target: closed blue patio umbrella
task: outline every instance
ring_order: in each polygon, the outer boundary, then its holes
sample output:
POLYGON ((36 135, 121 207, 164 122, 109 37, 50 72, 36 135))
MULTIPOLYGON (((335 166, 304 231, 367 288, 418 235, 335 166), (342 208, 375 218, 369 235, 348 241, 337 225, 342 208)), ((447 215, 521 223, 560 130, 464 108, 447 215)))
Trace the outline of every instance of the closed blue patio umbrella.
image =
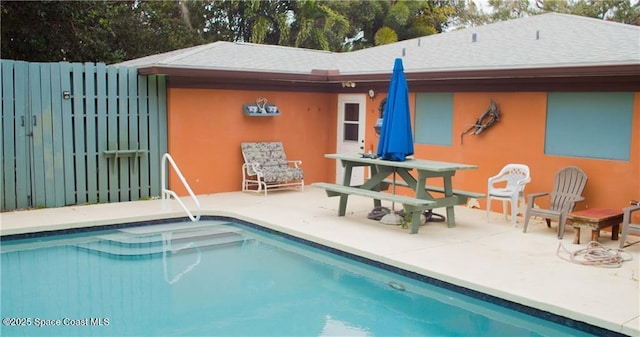
MULTIPOLYGON (((377 156, 383 160, 400 161, 404 161, 406 157, 412 155, 414 150, 409 103, 408 87, 401 58, 396 58, 390 83, 382 124, 377 152, 377 156)), ((392 202, 392 212, 381 219, 381 222, 389 224, 397 224, 401 223, 401 218, 394 211, 395 206, 392 202)), ((393 192, 395 195, 395 171, 393 177, 393 192)))
POLYGON ((395 61, 387 98, 386 106, 383 118, 378 147, 377 152, 377 156, 384 160, 403 161, 409 156, 414 153, 414 147, 412 133, 410 114, 408 87, 404 73, 402 59, 396 57, 395 61))

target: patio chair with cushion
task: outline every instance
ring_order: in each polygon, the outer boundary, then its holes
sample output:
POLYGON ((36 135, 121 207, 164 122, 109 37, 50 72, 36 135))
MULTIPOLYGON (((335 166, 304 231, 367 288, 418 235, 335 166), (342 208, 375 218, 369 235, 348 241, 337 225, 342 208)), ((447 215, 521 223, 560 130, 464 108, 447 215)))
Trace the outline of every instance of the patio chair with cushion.
POLYGON ((551 219, 558 221, 558 238, 562 239, 568 214, 572 212, 577 202, 586 199, 581 196, 587 181, 587 177, 583 170, 577 167, 569 166, 560 170, 555 174, 554 185, 554 190, 551 192, 529 194, 527 208, 525 214, 525 220, 523 232, 526 232, 529 221, 532 216, 538 216, 545 219, 548 227, 551 227, 551 219), (536 207, 536 199, 545 196, 550 196, 550 202, 548 209, 536 207))
POLYGON ((530 170, 528 166, 523 164, 508 164, 502 168, 498 174, 492 177, 488 178, 487 207, 487 222, 490 218, 491 199, 503 200, 503 211, 506 221, 507 217, 506 204, 508 200, 511 204, 511 222, 513 227, 515 227, 516 219, 518 212, 518 204, 521 199, 524 205, 524 193, 525 185, 531 181, 530 174, 530 170))
POLYGON ((304 176, 303 171, 299 166, 303 163, 298 160, 288 160, 285 154, 283 146, 281 142, 242 142, 241 147, 244 160, 242 167, 243 180, 242 183, 242 191, 250 191, 258 193, 262 192, 266 195, 268 191, 287 189, 296 189, 304 192, 304 176))

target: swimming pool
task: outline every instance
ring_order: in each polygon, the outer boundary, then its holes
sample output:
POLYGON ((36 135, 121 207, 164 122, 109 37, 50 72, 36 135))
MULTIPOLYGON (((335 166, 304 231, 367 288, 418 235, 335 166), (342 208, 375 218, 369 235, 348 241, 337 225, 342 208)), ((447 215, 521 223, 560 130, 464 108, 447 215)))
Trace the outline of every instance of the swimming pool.
POLYGON ((2 336, 35 335, 51 336, 124 335, 149 336, 172 335, 209 336, 214 335, 237 336, 320 336, 339 335, 362 336, 418 335, 443 336, 589 336, 589 334, 417 280, 411 273, 398 273, 372 266, 366 260, 355 261, 350 256, 303 242, 279 233, 262 231, 256 226, 227 219, 210 218, 205 221, 156 224, 71 234, 2 240, 2 336))

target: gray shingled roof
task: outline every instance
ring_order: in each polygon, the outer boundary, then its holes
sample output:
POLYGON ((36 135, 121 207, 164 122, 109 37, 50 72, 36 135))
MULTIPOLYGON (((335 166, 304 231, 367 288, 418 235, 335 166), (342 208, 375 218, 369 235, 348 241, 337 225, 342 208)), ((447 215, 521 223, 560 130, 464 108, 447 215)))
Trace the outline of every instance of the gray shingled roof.
POLYGON ((291 73, 310 73, 312 69, 334 69, 336 54, 330 52, 306 49, 269 45, 218 41, 213 43, 198 46, 145 57, 124 62, 118 65, 135 66, 158 66, 179 67, 199 69, 211 69, 241 71, 261 71, 291 73))
POLYGON ((289 47, 245 43, 217 42, 123 62, 118 65, 141 67, 156 67, 306 74, 310 74, 312 70, 338 70, 341 75, 356 74, 380 74, 391 73, 394 58, 403 56, 405 72, 458 71, 496 69, 520 69, 583 66, 624 65, 640 65, 640 27, 578 16, 553 13, 539 15, 443 33, 346 53, 337 53, 289 47))

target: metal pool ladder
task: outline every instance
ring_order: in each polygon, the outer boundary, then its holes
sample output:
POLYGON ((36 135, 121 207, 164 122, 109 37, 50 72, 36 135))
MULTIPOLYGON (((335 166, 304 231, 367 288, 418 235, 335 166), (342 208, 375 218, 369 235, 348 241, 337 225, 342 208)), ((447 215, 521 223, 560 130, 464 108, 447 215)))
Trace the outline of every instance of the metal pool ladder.
POLYGON ((201 214, 201 209, 199 201, 195 195, 173 159, 168 152, 162 156, 161 163, 161 184, 162 206, 165 210, 169 208, 168 201, 172 196, 177 201, 186 212, 189 218, 193 221, 199 221, 201 214), (196 215, 194 216, 190 210, 185 205, 175 192, 166 188, 167 181, 166 180, 167 163, 170 163, 186 189, 196 205, 196 215))
POLYGON ((195 245, 193 241, 183 246, 176 249, 172 248, 172 231, 167 233, 162 233, 162 242, 163 248, 162 252, 163 262, 164 277, 166 282, 171 285, 179 281, 183 276, 191 271, 200 264, 201 260, 201 251, 199 246, 195 245), (176 275, 170 280, 169 275, 167 259, 167 252, 170 252, 172 255, 184 249, 188 249, 190 248, 195 248, 197 253, 196 261, 190 265, 186 267, 183 271, 176 275))

